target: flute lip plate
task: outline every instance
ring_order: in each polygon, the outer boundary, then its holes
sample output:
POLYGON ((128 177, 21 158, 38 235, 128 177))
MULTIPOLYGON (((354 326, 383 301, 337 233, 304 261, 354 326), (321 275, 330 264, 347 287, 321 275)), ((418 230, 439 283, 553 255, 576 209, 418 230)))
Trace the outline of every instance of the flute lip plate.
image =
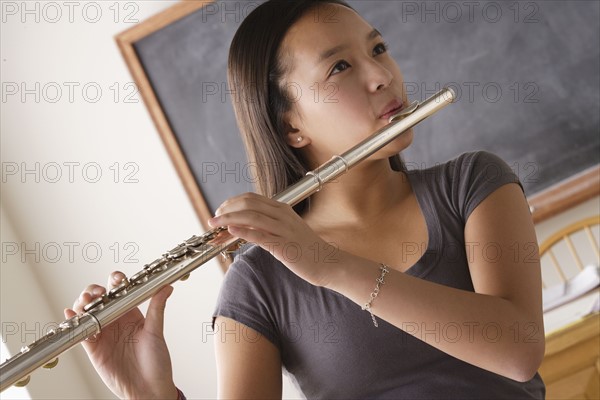
POLYGON ((419 106, 419 102, 415 100, 407 107, 402 109, 397 113, 393 115, 389 118, 389 123, 399 120, 414 112, 419 106))

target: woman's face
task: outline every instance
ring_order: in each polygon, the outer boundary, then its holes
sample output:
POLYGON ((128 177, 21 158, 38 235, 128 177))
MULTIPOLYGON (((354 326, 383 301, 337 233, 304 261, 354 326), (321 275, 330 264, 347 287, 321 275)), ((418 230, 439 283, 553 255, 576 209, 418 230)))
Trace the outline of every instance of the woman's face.
MULTIPOLYGON (((402 75, 396 63, 388 54, 382 37, 354 11, 339 5, 327 4, 316 8, 306 14, 290 28, 282 44, 282 52, 284 59, 290 66, 285 85, 293 103, 293 110, 286 116, 286 120, 294 130, 286 136, 290 145, 304 150, 314 167, 330 159, 333 154, 340 154, 387 124, 389 116, 381 116, 392 107, 407 106, 402 75), (304 139, 300 143, 296 140, 300 136, 304 139)), ((370 158, 373 159, 387 158, 405 149, 412 141, 412 130, 409 130, 370 158)))

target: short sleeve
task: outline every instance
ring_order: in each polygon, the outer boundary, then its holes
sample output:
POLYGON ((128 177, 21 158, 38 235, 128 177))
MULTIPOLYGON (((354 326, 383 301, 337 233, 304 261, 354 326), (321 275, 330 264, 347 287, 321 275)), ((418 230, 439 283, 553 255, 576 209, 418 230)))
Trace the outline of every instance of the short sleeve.
POLYGON ((493 153, 486 151, 478 151, 476 152, 466 153, 458 157, 457 163, 460 173, 458 192, 458 200, 463 221, 466 222, 474 209, 489 195, 502 186, 509 183, 517 183, 525 194, 524 189, 518 177, 504 160, 493 153))
POLYGON ((213 315, 213 331, 214 327, 216 316, 223 316, 234 320, 258 332, 279 347, 279 342, 270 299, 262 284, 262 271, 254 264, 260 261, 251 257, 237 256, 226 272, 213 315))

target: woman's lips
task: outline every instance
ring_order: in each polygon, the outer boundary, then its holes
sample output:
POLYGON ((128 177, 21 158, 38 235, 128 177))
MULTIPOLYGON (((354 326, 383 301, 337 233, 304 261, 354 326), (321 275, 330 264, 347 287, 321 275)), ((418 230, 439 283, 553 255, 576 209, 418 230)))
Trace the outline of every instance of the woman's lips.
POLYGON ((397 99, 396 99, 391 102, 385 107, 383 112, 380 116, 379 118, 388 120, 390 117, 400 111, 403 107, 403 102, 397 99))

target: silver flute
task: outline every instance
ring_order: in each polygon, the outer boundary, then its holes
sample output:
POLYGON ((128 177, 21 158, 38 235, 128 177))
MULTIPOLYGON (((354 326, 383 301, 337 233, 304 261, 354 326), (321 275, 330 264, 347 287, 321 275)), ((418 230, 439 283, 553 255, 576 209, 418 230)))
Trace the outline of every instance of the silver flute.
MULTIPOLYGON (((86 339, 98 334, 107 326, 135 307, 151 297, 164 287, 180 280, 185 280, 191 272, 219 254, 238 248, 244 241, 227 234, 227 227, 213 228, 200 236, 195 235, 167 252, 130 277, 124 279, 118 285, 85 306, 82 313, 64 321, 41 338, 22 348, 20 352, 0 365, 0 392, 13 385, 24 386, 29 382, 31 372, 40 367, 51 368, 57 364, 59 355, 86 339)), ((334 156, 327 162, 316 169, 307 173, 305 177, 276 195, 273 199, 293 206, 321 189, 324 184, 338 177, 388 144, 410 128, 454 101, 456 97, 455 92, 450 88, 445 88, 421 103, 416 101, 389 118, 388 124, 343 154, 334 156)))

